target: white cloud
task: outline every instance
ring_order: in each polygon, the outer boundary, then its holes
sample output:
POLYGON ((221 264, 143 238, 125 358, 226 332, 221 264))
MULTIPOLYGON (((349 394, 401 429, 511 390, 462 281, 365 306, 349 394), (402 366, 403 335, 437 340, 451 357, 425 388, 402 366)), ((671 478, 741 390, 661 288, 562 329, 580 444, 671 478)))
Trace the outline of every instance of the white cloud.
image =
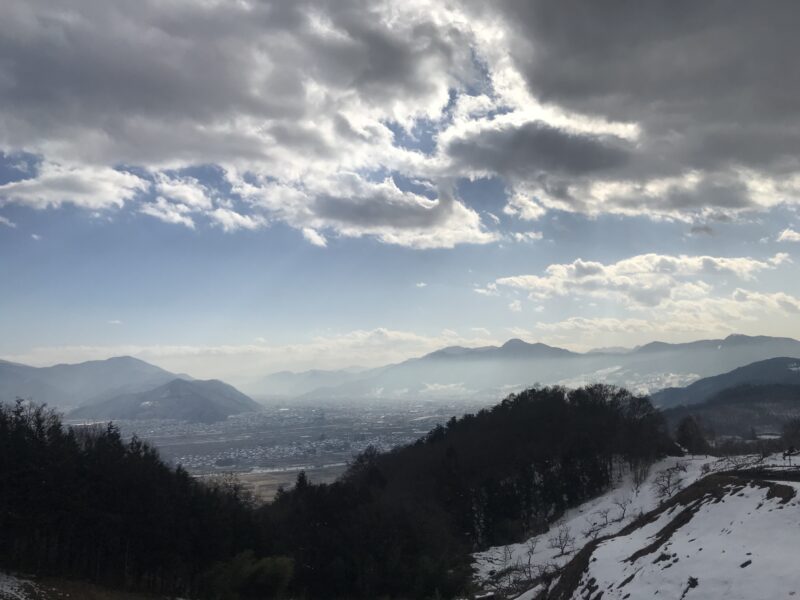
POLYGON ((31 236, 32 239, 36 241, 38 241, 42 239, 41 235, 34 233, 32 233, 31 236))
POLYGON ((596 317, 592 318, 578 317, 571 317, 562 321, 536 324, 536 328, 541 331, 552 332, 590 332, 594 334, 601 333, 639 333, 660 332, 664 331, 663 326, 656 322, 637 318, 624 318, 596 317))
POLYGON ((190 214, 192 209, 182 204, 174 203, 167 201, 164 197, 159 197, 153 202, 147 202, 140 205, 139 210, 142 214, 149 215, 167 223, 178 224, 194 229, 195 224, 190 214))
POLYGON ((327 247, 327 239, 317 231, 308 227, 302 229, 303 237, 310 243, 315 246, 322 247, 327 247))
POLYGON ((385 243, 421 249, 438 248, 450 248, 463 243, 485 244, 500 239, 498 233, 485 230, 478 213, 456 198, 450 185, 443 185, 432 191, 439 192, 435 198, 401 189, 391 177, 380 181, 371 181, 356 173, 341 172, 316 180, 309 180, 302 186, 275 183, 271 180, 255 183, 243 180, 234 173, 229 174, 232 187, 256 210, 260 210, 299 229, 311 228, 319 233, 330 229, 340 236, 353 238, 371 236, 385 243))
POLYGON ((157 173, 154 175, 155 181, 155 190, 159 195, 168 199, 173 202, 195 209, 212 209, 212 202, 208 195, 208 190, 196 178, 190 177, 169 176, 163 173, 157 173))
POLYGON ((543 239, 543 234, 538 231, 530 231, 526 232, 517 232, 513 233, 513 239, 518 242, 529 242, 538 241, 543 239))
POLYGON ((419 282, 415 284, 417 288, 422 288, 427 287, 427 283, 423 282, 419 282))
POLYGON ((123 323, 121 320, 117 319, 107 320, 107 324, 116 326, 118 325, 122 325, 123 323))
POLYGON ((485 296, 499 296, 500 294, 496 283, 488 283, 485 287, 481 287, 476 285, 473 289, 474 292, 485 296))
POLYGON ((66 203, 90 210, 99 210, 122 206, 127 201, 132 199, 150 186, 148 182, 133 174, 106 167, 69 165, 45 162, 40 165, 36 177, 10 182, 0 186, 0 204, 16 203, 39 209, 61 206, 66 203))
POLYGON ((800 242, 800 233, 790 228, 786 228, 778 235, 777 241, 784 242, 800 242))
POLYGON ((522 305, 520 300, 514 300, 509 303, 508 308, 513 312, 521 312, 522 310, 522 305))
POLYGON ((17 224, 13 222, 7 218, 0 215, 0 225, 3 225, 11 228, 15 228, 17 224))
POLYGON ((579 259, 567 264, 551 264, 545 271, 545 275, 524 275, 505 277, 496 280, 495 285, 528 291, 533 298, 543 299, 561 296, 586 296, 600 298, 611 298, 630 306, 653 306, 669 300, 689 299, 706 296, 710 289, 709 284, 697 278, 703 276, 727 275, 743 280, 752 280, 758 271, 768 270, 790 261, 787 254, 779 253, 765 260, 742 257, 731 258, 706 256, 662 255, 651 253, 632 257, 609 264, 579 259))
POLYGON ((257 229, 266 225, 266 221, 262 216, 256 215, 248 215, 242 214, 228 208, 224 208, 220 207, 213 210, 208 215, 211 219, 222 227, 225 232, 232 232, 240 229, 251 230, 257 229))

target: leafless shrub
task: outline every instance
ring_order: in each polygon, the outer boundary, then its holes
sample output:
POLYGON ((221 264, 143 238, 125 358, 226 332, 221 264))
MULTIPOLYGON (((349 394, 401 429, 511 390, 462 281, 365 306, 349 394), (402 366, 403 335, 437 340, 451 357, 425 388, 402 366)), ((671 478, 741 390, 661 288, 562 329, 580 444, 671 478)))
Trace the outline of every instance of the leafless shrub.
POLYGON ((599 535, 603 528, 602 524, 595 520, 592 515, 590 515, 585 517, 586 527, 580 532, 584 537, 591 540, 595 540, 599 535))
POLYGON ((619 512, 615 522, 620 522, 624 520, 628 509, 631 505, 633 501, 629 496, 625 498, 615 498, 613 502, 615 506, 619 509, 619 512))
POLYGON ((633 488, 636 495, 638 496, 642 485, 645 483, 649 475, 651 464, 652 463, 642 460, 634 463, 631 468, 632 474, 633 488))
POLYGON ((575 542, 575 539, 566 523, 561 522, 552 536, 548 540, 548 547, 555 550, 559 550, 558 556, 562 556, 573 551, 575 542))
POLYGON ((683 482, 682 474, 686 472, 686 465, 682 463, 677 463, 672 467, 666 468, 658 473, 653 480, 653 486, 655 494, 662 502, 674 495, 677 491, 681 489, 683 482))

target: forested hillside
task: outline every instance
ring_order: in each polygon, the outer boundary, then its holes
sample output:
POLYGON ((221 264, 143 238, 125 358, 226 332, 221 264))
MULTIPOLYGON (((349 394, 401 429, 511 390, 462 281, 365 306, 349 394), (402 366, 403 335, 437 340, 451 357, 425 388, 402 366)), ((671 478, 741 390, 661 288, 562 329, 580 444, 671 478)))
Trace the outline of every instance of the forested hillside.
POLYGON ((663 419, 647 399, 604 385, 570 391, 560 387, 535 389, 508 397, 494 408, 448 422, 414 444, 385 454, 369 450, 358 457, 342 479, 330 485, 313 485, 301 474, 294 489, 282 492, 271 506, 254 507, 235 485, 205 485, 161 462, 155 451, 137 439, 124 441, 113 426, 99 429, 65 429, 54 412, 21 403, 0 409, 0 528, 4 535, 0 566, 100 582, 110 586, 222 599, 279 597, 283 592, 306 598, 452 597, 470 590, 470 553, 489 545, 519 540, 559 517, 561 513, 608 488, 617 469, 644 465, 672 449, 663 419))
POLYGON ((519 540, 557 518, 563 511, 608 488, 616 465, 626 464, 636 468, 673 449, 662 418, 646 399, 608 386, 593 386, 572 391, 557 387, 536 389, 510 396, 494 408, 448 422, 447 426, 436 428, 416 444, 385 454, 367 452, 358 458, 343 479, 331 485, 312 485, 301 478, 294 490, 282 494, 263 513, 276 552, 290 554, 295 558, 296 581, 310 597, 351 596, 434 597, 437 593, 449 597, 463 591, 469 582, 469 552, 495 544, 519 540))
POLYGON ((791 419, 800 417, 800 385, 772 384, 768 385, 741 385, 722 390, 706 402, 688 406, 680 406, 663 412, 671 427, 675 427, 685 417, 692 416, 700 425, 707 437, 737 436, 746 439, 753 438, 756 434, 765 432, 780 433, 785 423, 791 419))

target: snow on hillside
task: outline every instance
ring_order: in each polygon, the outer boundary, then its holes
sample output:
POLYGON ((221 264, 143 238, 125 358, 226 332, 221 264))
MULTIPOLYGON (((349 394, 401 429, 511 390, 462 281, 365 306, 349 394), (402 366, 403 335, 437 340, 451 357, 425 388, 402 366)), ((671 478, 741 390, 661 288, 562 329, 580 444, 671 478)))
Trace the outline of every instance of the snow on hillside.
POLYGON ((37 591, 37 586, 30 581, 13 576, 12 575, 0 572, 0 600, 27 600, 31 597, 30 594, 37 591))
POLYGON ((616 533, 638 516, 655 508, 659 503, 654 484, 656 477, 667 469, 675 470, 673 493, 695 481, 702 476, 703 469, 710 469, 715 457, 668 458, 654 464, 644 482, 637 486, 632 473, 626 473, 619 484, 603 495, 567 512, 561 520, 544 533, 518 544, 494 547, 474 555, 474 565, 477 583, 488 590, 516 590, 545 569, 560 567, 567 563, 576 551, 597 537, 616 533), (561 552, 561 544, 566 552, 561 552))
POLYGON ((797 549, 800 532, 797 495, 800 484, 795 482, 767 483, 759 481, 741 481, 729 476, 712 476, 700 485, 710 490, 697 489, 697 496, 676 503, 645 525, 600 543, 586 559, 586 567, 578 584, 567 598, 595 597, 600 590, 604 600, 663 597, 668 598, 724 598, 728 600, 763 598, 788 598, 800 593, 800 571, 797 567, 797 549))
POLYGON ((800 533, 798 507, 800 482, 782 479, 800 479, 797 465, 779 455, 763 458, 759 456, 668 458, 653 465, 645 481, 637 486, 630 472, 612 490, 570 511, 546 532, 519 544, 491 548, 474 555, 477 582, 485 590, 499 592, 499 596, 527 600, 542 598, 589 598, 618 599, 659 597, 678 598, 745 598, 772 597, 800 597, 800 578, 796 550, 800 533), (532 587, 532 583, 544 577, 550 583, 548 591, 543 584, 532 587), (760 468, 763 480, 749 474, 760 468))

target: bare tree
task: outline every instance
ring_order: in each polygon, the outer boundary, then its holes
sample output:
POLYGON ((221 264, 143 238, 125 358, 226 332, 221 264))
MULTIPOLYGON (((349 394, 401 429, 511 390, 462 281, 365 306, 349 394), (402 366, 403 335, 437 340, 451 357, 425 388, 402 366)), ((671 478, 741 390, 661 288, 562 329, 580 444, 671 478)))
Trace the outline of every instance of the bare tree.
POLYGON ((539 539, 538 537, 531 537, 526 543, 526 553, 527 559, 526 574, 529 579, 534 579, 534 570, 533 557, 536 551, 539 539))
POLYGON ((677 462, 674 466, 660 471, 655 477, 653 481, 653 487, 656 495, 662 502, 674 495, 682 486, 683 482, 682 473, 686 473, 686 465, 682 463, 677 462))
POLYGON ((651 465, 648 461, 640 460, 634 463, 631 470, 632 472, 633 488, 636 495, 638 495, 642 486, 646 481, 650 471, 651 465))
POLYGON ((575 539, 571 534, 569 527, 562 521, 552 536, 548 540, 548 548, 560 550, 558 556, 562 556, 569 553, 574 549, 575 539))
POLYGON ((619 509, 619 513, 614 522, 620 522, 624 520, 628 509, 632 503, 632 498, 627 497, 625 498, 615 498, 613 502, 615 506, 619 509))
POLYGON ((580 532, 584 537, 594 541, 599 535, 603 528, 602 524, 592 517, 594 515, 589 515, 585 517, 586 527, 580 532))

